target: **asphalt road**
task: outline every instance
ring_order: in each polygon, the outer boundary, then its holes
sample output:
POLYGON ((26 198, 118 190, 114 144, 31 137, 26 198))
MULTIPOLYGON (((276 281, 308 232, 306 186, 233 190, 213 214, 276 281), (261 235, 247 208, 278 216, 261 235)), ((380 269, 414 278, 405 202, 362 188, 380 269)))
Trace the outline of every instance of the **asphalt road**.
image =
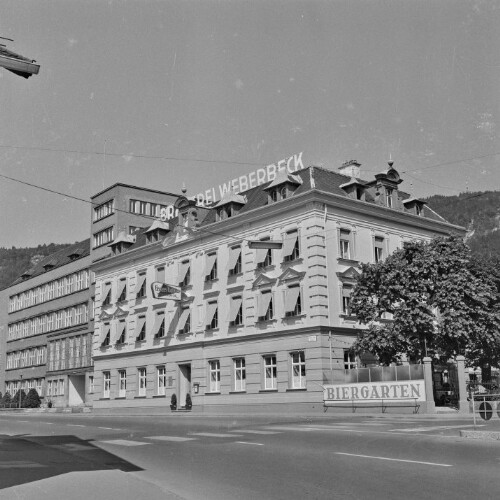
POLYGON ((471 428, 471 420, 443 420, 397 416, 375 418, 361 415, 328 416, 313 419, 285 417, 211 417, 190 415, 160 416, 108 416, 65 414, 0 414, 0 499, 137 499, 393 499, 500 498, 500 442, 471 440, 459 437, 459 430, 471 428))

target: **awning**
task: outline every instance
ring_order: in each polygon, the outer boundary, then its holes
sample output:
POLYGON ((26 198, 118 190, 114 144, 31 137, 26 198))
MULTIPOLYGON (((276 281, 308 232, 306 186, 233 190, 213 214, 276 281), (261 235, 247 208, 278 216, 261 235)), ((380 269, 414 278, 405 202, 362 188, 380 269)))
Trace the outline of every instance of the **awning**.
POLYGON ((110 341, 110 328, 111 328, 110 324, 104 324, 103 331, 103 336, 102 334, 103 339, 102 346, 106 346, 109 345, 110 341))
POLYGON ((153 327, 153 331, 155 335, 156 336, 160 336, 158 335, 161 328, 162 324, 164 324, 165 319, 165 315, 164 313, 160 313, 156 315, 155 322, 153 327))
POLYGON ((212 321, 217 310, 218 304, 217 302, 209 302, 208 304, 206 316, 206 324, 207 328, 209 328, 212 321))
POLYGON ((297 304, 297 301, 300 294, 300 288, 299 286, 295 286, 293 287, 289 287, 286 294, 285 309, 285 313, 293 312, 294 311, 297 304))
POLYGON ((103 297, 101 304, 109 303, 110 296, 111 292, 111 283, 106 283, 104 286, 103 291, 102 297, 103 297))
POLYGON ((125 280, 127 279, 122 279, 118 281, 117 299, 118 300, 120 300, 120 298, 126 286, 127 281, 125 280))
POLYGON ((298 237, 298 233, 297 231, 293 231, 293 232, 286 233, 284 241, 283 250, 283 257, 287 257, 291 255, 293 252, 298 237))
POLYGON ((230 306, 229 319, 230 322, 235 321, 237 315, 242 303, 242 298, 243 297, 240 296, 232 298, 230 306))
POLYGON ((206 260, 205 272, 205 276, 209 276, 211 273, 217 258, 217 253, 212 253, 207 255, 206 260))
POLYGON ((184 329, 188 319, 190 315, 190 308, 188 307, 183 309, 182 310, 181 315, 178 324, 178 330, 182 330, 184 329))
POLYGON ((136 287, 135 292, 136 296, 138 294, 145 282, 146 278, 146 274, 140 274, 139 277, 136 287))
POLYGON ((156 281, 161 282, 163 283, 165 280, 165 267, 163 266, 156 269, 156 281))
POLYGON ((262 317, 266 315, 272 298, 272 294, 271 292, 261 293, 260 298, 258 310, 258 317, 262 317))
POLYGON ((257 249, 256 252, 256 263, 259 264, 263 262, 266 258, 267 254, 270 250, 266 248, 262 248, 264 249, 257 249))
POLYGON ((38 74, 41 65, 35 64, 36 61, 17 54, 7 49, 3 46, 0 46, 0 66, 16 74, 25 78, 29 78, 33 74, 38 74))
POLYGON ((342 296, 345 297, 350 297, 352 293, 353 288, 351 287, 345 287, 345 285, 342 289, 342 296))
POLYGON ((144 316, 140 316, 142 317, 138 317, 136 323, 136 328, 135 333, 136 331, 136 337, 139 337, 144 326, 146 321, 146 317, 144 316))
POLYGON ((184 261, 179 264, 179 270, 178 281, 177 281, 179 284, 183 282, 189 269, 190 263, 189 261, 184 261))
POLYGON ((236 266, 236 264, 241 254, 241 246, 236 246, 238 247, 234 247, 230 248, 229 262, 228 265, 229 270, 233 270, 236 266))

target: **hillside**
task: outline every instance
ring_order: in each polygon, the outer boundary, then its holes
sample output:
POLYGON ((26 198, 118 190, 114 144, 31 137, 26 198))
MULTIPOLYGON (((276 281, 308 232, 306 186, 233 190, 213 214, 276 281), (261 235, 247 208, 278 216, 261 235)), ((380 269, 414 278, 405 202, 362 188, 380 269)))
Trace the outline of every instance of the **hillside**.
POLYGON ((489 258, 500 258, 500 191, 487 191, 485 192, 476 192, 462 193, 457 196, 449 196, 435 195, 424 200, 428 203, 430 207, 450 222, 467 228, 467 242, 473 252, 477 255, 489 258))
POLYGON ((36 247, 19 248, 13 247, 9 249, 5 248, 0 248, 0 290, 9 285, 28 268, 35 264, 42 258, 51 254, 70 245, 68 244, 51 244, 47 245, 40 245, 36 247))

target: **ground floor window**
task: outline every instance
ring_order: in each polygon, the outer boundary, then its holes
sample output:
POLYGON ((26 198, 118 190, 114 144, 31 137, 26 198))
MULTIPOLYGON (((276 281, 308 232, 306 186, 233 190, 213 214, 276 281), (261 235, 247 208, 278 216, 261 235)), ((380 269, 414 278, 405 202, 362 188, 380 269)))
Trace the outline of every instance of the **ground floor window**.
POLYGON ((234 391, 246 391, 246 371, 245 358, 236 358, 233 360, 234 366, 234 391))
POLYGON ((344 369, 353 369, 357 368, 356 356, 354 352, 350 350, 346 349, 344 349, 344 369))
POLYGON ((120 370, 118 371, 119 385, 119 391, 118 396, 123 398, 126 397, 126 392, 127 380, 126 371, 124 370, 120 370))
POLYGON ((210 392, 220 392, 220 360, 213 360, 209 362, 209 376, 210 384, 209 388, 210 392))
POLYGON ((166 382, 166 370, 165 366, 160 366, 158 367, 157 368, 157 395, 165 396, 166 382))
POLYGON ((90 394, 94 393, 94 377, 92 374, 88 379, 88 391, 90 394))
POLYGON ((277 364, 275 355, 267 355, 263 357, 264 367, 264 389, 267 390, 273 389, 277 389, 277 364))
POLYGON ((103 372, 103 398, 109 398, 110 396, 111 379, 111 375, 110 372, 103 372))
POLYGON ((139 368, 138 371, 138 380, 139 384, 138 396, 142 396, 140 397, 146 396, 147 381, 146 372, 146 368, 139 368))
POLYGON ((306 373, 305 356, 303 351, 300 351, 291 353, 292 381, 292 388, 297 389, 306 387, 306 373))

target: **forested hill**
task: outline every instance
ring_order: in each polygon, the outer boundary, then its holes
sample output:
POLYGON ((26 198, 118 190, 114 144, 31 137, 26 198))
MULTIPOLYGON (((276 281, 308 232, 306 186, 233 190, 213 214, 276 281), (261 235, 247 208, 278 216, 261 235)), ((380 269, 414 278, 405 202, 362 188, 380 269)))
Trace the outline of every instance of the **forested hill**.
POLYGON ((70 245, 68 244, 54 244, 52 243, 48 245, 44 244, 37 247, 27 248, 19 248, 13 247, 9 249, 5 248, 0 248, 0 290, 8 286, 26 270, 37 262, 42 258, 51 254, 70 245))
POLYGON ((467 228, 467 243, 475 254, 485 257, 494 258, 500 258, 500 191, 487 191, 485 192, 474 192, 462 193, 457 196, 449 196, 435 195, 424 200, 428 203, 431 208, 451 223, 467 228))

